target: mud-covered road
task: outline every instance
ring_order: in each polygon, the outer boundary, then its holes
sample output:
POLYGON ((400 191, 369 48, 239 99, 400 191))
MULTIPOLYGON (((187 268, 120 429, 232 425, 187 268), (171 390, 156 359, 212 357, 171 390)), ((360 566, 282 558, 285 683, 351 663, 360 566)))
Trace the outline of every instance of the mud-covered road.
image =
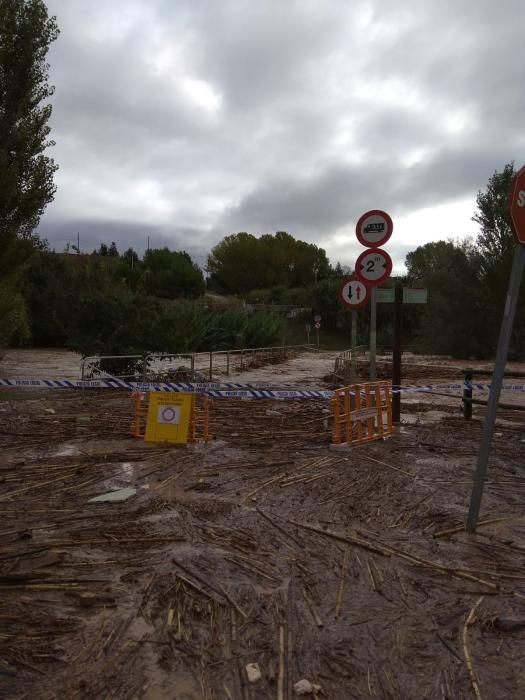
MULTIPOLYGON (((473 421, 463 420, 459 396, 408 394, 403 398, 403 421, 392 438, 343 452, 331 451, 329 403, 319 399, 273 400, 216 399, 212 406, 213 442, 185 447, 150 444, 129 437, 131 406, 129 394, 111 391, 87 393, 84 399, 75 391, 7 391, 0 393, 0 509, 2 516, 0 559, 0 696, 10 698, 122 698, 194 700, 294 698, 294 684, 303 679, 312 683, 311 697, 345 700, 353 698, 452 699, 481 697, 492 700, 525 697, 525 541, 523 451, 525 432, 523 413, 503 411, 499 414, 479 533, 466 536, 463 529, 484 408, 475 406, 473 421), (135 490, 123 502, 98 502, 89 500, 120 487, 135 490), (246 665, 257 664, 261 677, 251 683, 246 665)), ((334 359, 306 356, 248 374, 251 381, 280 381, 320 386, 334 359)), ((430 370, 428 360, 415 369, 406 363, 404 383, 449 381, 454 371, 430 370)), ((0 365, 1 376, 13 376, 8 355, 0 365)))

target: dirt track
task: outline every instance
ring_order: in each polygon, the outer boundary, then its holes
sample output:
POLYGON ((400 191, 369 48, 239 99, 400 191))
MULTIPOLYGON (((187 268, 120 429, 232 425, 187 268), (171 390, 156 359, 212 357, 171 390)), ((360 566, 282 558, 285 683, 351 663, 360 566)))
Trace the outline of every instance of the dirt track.
MULTIPOLYGON (((330 451, 327 404, 319 400, 215 400, 212 411, 214 442, 186 448, 146 444, 128 437, 131 411, 129 395, 94 393, 83 402, 76 392, 10 392, 0 401, 0 508, 3 516, 0 572, 2 628, 0 632, 0 696, 12 698, 174 698, 178 700, 292 698, 294 683, 304 678, 319 685, 318 698, 475 698, 472 677, 484 699, 524 698, 525 596, 524 481, 521 456, 525 434, 522 413, 500 412, 482 514, 485 524, 471 537, 462 531, 481 426, 482 409, 475 408, 472 422, 462 420, 459 398, 411 394, 404 400, 403 423, 393 438, 341 453, 330 451), (136 487, 136 495, 122 503, 89 503, 90 498, 124 485, 136 487), (253 685, 247 679, 246 664, 258 662, 263 677, 253 685)), ((301 381, 319 386, 326 371, 311 365, 301 381)), ((292 372, 303 360, 279 368, 281 381, 298 381, 292 372)), ((429 379, 428 367, 406 376, 405 382, 429 379)), ((263 382, 260 370, 249 379, 263 382)), ((435 378, 450 381, 445 371, 435 378)))

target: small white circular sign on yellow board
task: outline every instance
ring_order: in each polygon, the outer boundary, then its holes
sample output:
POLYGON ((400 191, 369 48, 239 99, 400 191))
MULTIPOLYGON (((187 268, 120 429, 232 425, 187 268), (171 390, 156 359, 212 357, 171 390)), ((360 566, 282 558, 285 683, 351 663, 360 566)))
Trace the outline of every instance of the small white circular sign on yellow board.
POLYGON ((177 393, 152 391, 149 395, 149 401, 145 437, 145 441, 156 442, 187 443, 192 410, 193 394, 188 392, 181 392, 177 393))

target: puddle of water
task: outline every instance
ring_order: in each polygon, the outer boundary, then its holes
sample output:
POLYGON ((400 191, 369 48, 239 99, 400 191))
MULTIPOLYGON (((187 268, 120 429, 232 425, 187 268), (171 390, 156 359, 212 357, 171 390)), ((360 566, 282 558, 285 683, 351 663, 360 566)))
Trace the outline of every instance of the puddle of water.
POLYGON ((133 476, 133 467, 132 463, 126 462, 122 462, 120 465, 124 474, 129 477, 133 476))
POLYGON ((51 456, 76 456, 82 453, 76 445, 70 445, 66 444, 57 451, 53 452, 51 456))
POLYGON ((431 410, 426 412, 411 414, 405 414, 401 416, 401 424, 411 425, 418 424, 422 425, 436 423, 446 417, 450 416, 450 413, 436 410, 431 410))
POLYGON ((143 488, 151 491, 152 495, 156 495, 166 499, 187 500, 192 500, 194 496, 191 492, 186 492, 177 487, 175 484, 168 483, 164 486, 162 481, 155 481, 144 484, 143 488))
POLYGON ((126 500, 136 494, 136 488, 124 488, 111 491, 92 498, 87 502, 121 502, 126 500))
MULTIPOLYGON (((146 679, 145 684, 141 690, 140 697, 144 700, 165 700, 165 698, 175 698, 181 700, 199 700, 202 696, 201 690, 197 681, 185 671, 179 672, 175 675, 163 669, 159 656, 159 646, 147 643, 142 645, 141 660, 144 667, 146 679)), ((136 640, 148 640, 156 637, 155 628, 142 617, 136 616, 130 626, 128 632, 128 638, 136 640)))
POLYGON ((177 523, 179 519, 179 511, 171 509, 169 511, 165 511, 165 510, 161 513, 156 513, 141 517, 141 522, 160 523, 164 524, 174 521, 174 523, 177 523))

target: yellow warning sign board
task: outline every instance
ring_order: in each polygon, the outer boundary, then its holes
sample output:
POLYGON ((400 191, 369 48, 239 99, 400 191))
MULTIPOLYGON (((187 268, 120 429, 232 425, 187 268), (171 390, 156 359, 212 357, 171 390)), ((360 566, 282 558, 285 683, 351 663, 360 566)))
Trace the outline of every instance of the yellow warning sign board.
POLYGON ((162 441, 176 443, 187 443, 192 408, 193 394, 186 392, 175 393, 171 392, 160 392, 152 391, 149 395, 149 402, 145 435, 145 441, 162 441))

